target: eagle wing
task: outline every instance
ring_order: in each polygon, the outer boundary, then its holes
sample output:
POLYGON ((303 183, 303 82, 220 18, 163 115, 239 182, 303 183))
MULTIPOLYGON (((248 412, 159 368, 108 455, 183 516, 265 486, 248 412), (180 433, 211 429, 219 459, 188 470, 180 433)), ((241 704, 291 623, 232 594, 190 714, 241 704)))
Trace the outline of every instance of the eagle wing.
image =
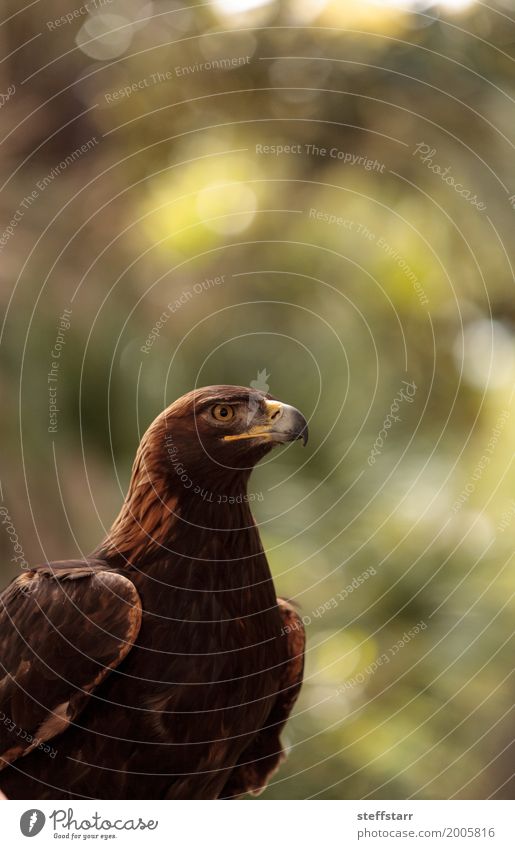
POLYGON ((292 604, 278 597, 277 602, 282 622, 282 635, 286 641, 287 660, 283 667, 280 686, 275 702, 264 726, 244 751, 226 783, 221 794, 221 798, 237 797, 247 793, 256 795, 264 790, 268 782, 286 757, 280 739, 280 735, 288 719, 299 694, 303 679, 305 647, 305 630, 303 621, 292 604))
POLYGON ((76 719, 95 689, 129 652, 138 634, 141 622, 141 602, 136 589, 129 579, 102 566, 77 561, 49 564, 24 573, 12 582, 0 596, 0 769, 64 731, 76 719))

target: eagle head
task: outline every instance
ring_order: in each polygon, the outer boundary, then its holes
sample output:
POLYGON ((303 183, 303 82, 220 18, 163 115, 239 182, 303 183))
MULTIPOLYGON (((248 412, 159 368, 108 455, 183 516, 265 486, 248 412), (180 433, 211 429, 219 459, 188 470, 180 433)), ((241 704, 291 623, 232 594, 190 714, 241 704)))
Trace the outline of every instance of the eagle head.
POLYGON ((188 393, 169 406, 154 423, 157 434, 162 440, 169 463, 174 458, 193 471, 200 471, 205 475, 210 467, 216 467, 218 475, 223 475, 223 470, 244 469, 250 470, 275 445, 300 440, 306 445, 308 434, 308 426, 305 418, 296 408, 277 400, 259 389, 228 385, 204 387, 188 393))

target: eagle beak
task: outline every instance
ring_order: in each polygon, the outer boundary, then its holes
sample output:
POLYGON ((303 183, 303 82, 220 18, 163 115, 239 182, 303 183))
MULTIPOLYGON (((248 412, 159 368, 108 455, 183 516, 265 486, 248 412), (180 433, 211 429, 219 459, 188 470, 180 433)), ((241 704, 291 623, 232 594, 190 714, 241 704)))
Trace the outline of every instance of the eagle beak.
POLYGON ((308 440, 308 425, 306 419, 295 407, 276 401, 265 400, 267 422, 254 425, 242 433, 223 436, 225 441, 230 441, 242 439, 261 438, 269 442, 283 443, 302 440, 304 447, 308 440))

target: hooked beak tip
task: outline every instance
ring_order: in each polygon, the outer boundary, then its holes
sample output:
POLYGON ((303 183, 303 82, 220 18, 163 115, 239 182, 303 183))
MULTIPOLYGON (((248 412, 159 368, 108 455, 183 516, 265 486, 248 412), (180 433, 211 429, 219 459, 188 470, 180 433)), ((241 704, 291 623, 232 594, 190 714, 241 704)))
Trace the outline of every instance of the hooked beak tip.
POLYGON ((299 410, 284 403, 281 407, 282 413, 276 425, 277 432, 280 433, 282 431, 287 437, 287 441, 296 441, 301 440, 305 447, 307 443, 309 434, 307 421, 299 410))

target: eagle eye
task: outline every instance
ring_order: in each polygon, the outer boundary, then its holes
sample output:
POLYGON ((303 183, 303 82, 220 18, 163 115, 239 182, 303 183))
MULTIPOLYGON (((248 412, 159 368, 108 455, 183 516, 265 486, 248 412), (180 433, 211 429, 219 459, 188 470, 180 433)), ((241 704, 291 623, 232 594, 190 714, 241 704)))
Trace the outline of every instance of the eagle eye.
POLYGON ((226 422, 231 420, 235 414, 234 409, 232 406, 225 404, 216 404, 212 409, 212 414, 214 418, 218 421, 226 422))

